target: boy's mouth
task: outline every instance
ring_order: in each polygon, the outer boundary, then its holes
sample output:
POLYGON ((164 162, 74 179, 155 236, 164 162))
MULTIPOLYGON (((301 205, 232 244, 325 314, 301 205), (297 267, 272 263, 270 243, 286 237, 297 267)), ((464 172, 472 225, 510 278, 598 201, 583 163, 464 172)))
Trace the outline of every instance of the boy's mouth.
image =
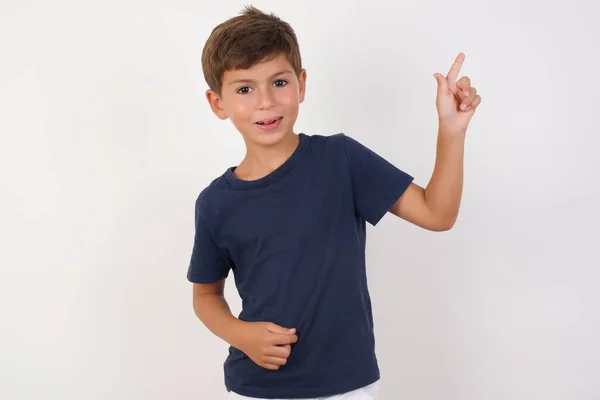
POLYGON ((276 123, 282 119, 284 117, 273 117, 275 118, 266 119, 255 123, 262 126, 267 126, 272 125, 276 123))

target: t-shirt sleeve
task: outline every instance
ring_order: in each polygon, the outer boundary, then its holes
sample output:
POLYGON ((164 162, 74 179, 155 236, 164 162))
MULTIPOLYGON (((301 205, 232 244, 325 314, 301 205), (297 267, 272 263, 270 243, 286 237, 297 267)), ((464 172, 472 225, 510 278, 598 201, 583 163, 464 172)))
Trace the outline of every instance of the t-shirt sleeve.
POLYGON ((195 233, 191 258, 187 273, 187 278, 190 282, 197 283, 214 283, 227 277, 230 269, 230 264, 224 250, 219 248, 211 235, 197 204, 195 211, 195 233))
POLYGON ((377 224, 409 186, 414 178, 389 162, 368 148, 349 136, 343 134, 345 145, 346 155, 350 173, 354 197, 355 208, 358 214, 373 226, 377 224))

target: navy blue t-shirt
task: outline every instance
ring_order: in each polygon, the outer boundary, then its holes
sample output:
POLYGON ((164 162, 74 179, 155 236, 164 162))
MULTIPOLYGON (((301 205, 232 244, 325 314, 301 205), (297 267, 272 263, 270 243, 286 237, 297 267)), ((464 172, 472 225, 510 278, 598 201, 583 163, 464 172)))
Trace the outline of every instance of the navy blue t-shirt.
POLYGON ((260 367, 241 351, 231 346, 224 366, 225 385, 229 390, 245 396, 264 398, 304 398, 328 396, 353 390, 377 381, 380 376, 375 350, 372 312, 365 267, 366 222, 375 226, 412 182, 413 178, 352 138, 341 133, 329 136, 299 134, 299 143, 293 154, 277 169, 259 180, 245 181, 234 176, 233 166, 201 192, 196 202, 196 232, 187 278, 194 283, 212 283, 226 278, 231 270, 242 301, 241 320, 270 322, 297 330, 298 342, 292 345, 287 364, 274 371, 260 367))

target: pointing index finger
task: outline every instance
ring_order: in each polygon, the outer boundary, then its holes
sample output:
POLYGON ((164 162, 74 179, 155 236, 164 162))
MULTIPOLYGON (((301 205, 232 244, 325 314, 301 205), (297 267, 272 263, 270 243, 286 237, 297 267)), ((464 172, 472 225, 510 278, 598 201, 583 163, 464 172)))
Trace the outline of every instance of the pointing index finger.
POLYGON ((465 58, 465 56, 463 53, 459 53, 454 62, 446 78, 450 84, 454 84, 457 78, 461 68, 463 62, 465 58))

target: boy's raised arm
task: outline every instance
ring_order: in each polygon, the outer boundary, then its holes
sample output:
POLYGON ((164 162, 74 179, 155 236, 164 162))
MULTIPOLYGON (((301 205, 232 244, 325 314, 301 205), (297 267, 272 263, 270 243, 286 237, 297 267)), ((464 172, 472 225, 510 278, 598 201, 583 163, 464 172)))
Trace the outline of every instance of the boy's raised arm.
POLYGON ((456 81, 465 57, 461 52, 456 58, 446 77, 438 73, 434 74, 438 84, 436 103, 439 121, 436 158, 433 174, 426 188, 421 187, 413 183, 409 187, 392 207, 390 212, 406 220, 424 228, 437 231, 450 229, 454 224, 458 215, 463 188, 463 164, 465 139, 468 126, 477 108, 481 102, 481 97, 477 93, 477 89, 471 86, 470 78, 465 76, 456 81))
POLYGON ((461 200, 463 184, 463 157, 464 147, 463 140, 440 132, 438 139, 438 147, 435 168, 426 189, 414 183, 410 185, 404 193, 392 207, 390 212, 395 215, 422 228, 434 231, 444 231, 452 228, 458 215, 461 200))

